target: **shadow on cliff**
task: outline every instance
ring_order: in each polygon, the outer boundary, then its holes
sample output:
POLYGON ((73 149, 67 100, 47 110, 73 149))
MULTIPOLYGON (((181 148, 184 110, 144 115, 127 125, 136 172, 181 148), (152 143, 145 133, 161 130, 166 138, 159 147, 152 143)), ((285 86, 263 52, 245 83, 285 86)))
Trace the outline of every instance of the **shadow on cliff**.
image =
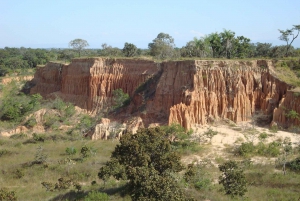
POLYGON ((37 84, 32 80, 28 81, 27 81, 22 88, 21 91, 22 92, 25 94, 30 94, 31 87, 32 88, 37 84))

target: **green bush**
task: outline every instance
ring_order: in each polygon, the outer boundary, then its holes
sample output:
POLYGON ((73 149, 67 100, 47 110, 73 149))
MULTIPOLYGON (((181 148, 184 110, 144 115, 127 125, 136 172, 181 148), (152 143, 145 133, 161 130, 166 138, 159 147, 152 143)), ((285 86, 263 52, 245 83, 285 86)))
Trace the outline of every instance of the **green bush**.
POLYGON ((77 152, 77 150, 73 147, 67 147, 65 151, 67 153, 65 154, 71 155, 75 155, 77 152))
POLYGON ((88 193, 89 194, 84 197, 84 201, 107 201, 109 200, 109 196, 105 193, 94 191, 92 191, 88 193))
POLYGON ((247 143, 242 143, 238 148, 237 153, 241 156, 247 156, 253 154, 255 151, 255 147, 253 143, 251 142, 245 142, 247 143))
POLYGON ((39 94, 35 94, 30 96, 24 94, 19 91, 19 87, 17 82, 11 82, 10 84, 4 87, 2 96, 0 102, 0 119, 6 121, 10 121, 17 122, 21 121, 24 116, 25 115, 29 112, 34 110, 38 108, 40 104, 40 102, 42 98, 39 94))
POLYGON ((91 156, 91 155, 95 155, 96 154, 96 150, 92 147, 87 147, 89 146, 86 145, 82 146, 80 153, 82 156, 82 158, 87 158, 91 156))
POLYGON ((288 166, 291 170, 296 171, 300 171, 300 157, 297 157, 297 158, 287 163, 287 168, 288 166))
POLYGON ((113 91, 113 107, 112 105, 113 110, 116 110, 122 107, 126 106, 130 104, 130 98, 128 94, 123 92, 124 91, 120 88, 121 89, 117 89, 113 91))

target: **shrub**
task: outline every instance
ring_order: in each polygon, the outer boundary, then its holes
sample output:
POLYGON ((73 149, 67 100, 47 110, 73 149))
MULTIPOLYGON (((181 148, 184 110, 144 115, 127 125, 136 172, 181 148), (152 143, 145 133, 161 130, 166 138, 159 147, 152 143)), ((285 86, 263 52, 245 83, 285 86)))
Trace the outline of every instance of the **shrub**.
POLYGON ((33 140, 37 142, 44 142, 45 140, 45 135, 43 134, 39 134, 33 133, 33 140))
POLYGON ((238 165, 235 161, 229 161, 222 164, 224 165, 219 165, 219 169, 222 173, 222 174, 219 178, 219 184, 222 184, 225 190, 226 195, 227 194, 232 196, 231 197, 239 196, 243 196, 247 191, 247 187, 246 189, 247 183, 243 170, 238 165))
POLYGON ((116 110, 122 107, 126 106, 130 104, 130 98, 128 94, 123 92, 124 91, 120 88, 121 89, 117 89, 113 91, 113 104, 112 108, 115 110, 116 110))
POLYGON ((10 191, 4 188, 0 188, 0 201, 16 201, 17 199, 17 197, 15 191, 10 191))
POLYGON ((94 191, 92 191, 88 193, 89 194, 84 197, 84 201, 107 201, 109 200, 109 196, 105 193, 94 191))
POLYGON ((297 158, 287 163, 287 168, 288 166, 291 170, 296 171, 300 171, 300 157, 297 157, 297 158))
POLYGON ((34 127, 37 123, 36 119, 34 117, 30 117, 25 123, 24 125, 28 128, 30 128, 34 127))
POLYGON ((65 154, 71 155, 75 155, 77 152, 77 150, 73 147, 67 147, 65 151, 67 153, 65 154))
POLYGON ((242 143, 238 148, 237 153, 241 156, 247 156, 254 153, 255 151, 255 147, 253 143, 251 142, 245 142, 247 143, 242 143))
POLYGON ((93 147, 89 147, 86 145, 82 146, 82 147, 80 152, 82 156, 82 158, 86 158, 90 157, 90 156, 95 154, 96 152, 96 151, 93 147))

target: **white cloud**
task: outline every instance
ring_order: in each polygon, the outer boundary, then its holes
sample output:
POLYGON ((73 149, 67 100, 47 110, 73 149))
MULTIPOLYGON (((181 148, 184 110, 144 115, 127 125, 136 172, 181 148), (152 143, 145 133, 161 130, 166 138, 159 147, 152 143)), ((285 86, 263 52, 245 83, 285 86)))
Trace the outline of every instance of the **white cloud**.
POLYGON ((206 35, 198 31, 192 30, 191 29, 190 33, 195 36, 202 37, 206 35))

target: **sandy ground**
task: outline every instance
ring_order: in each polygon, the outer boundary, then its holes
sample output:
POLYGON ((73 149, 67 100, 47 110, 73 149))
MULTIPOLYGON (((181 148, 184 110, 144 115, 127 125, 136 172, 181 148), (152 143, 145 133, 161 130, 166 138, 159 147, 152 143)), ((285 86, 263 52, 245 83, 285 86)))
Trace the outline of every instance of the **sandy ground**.
MULTIPOLYGON (((221 158, 228 159, 233 155, 228 153, 228 149, 234 149, 234 147, 239 145, 244 142, 252 142, 256 144, 260 141, 259 136, 261 133, 265 133, 269 136, 263 142, 268 143, 275 141, 282 141, 288 136, 291 140, 293 147, 299 146, 300 142, 300 134, 293 133, 284 131, 278 131, 275 133, 271 132, 267 127, 263 127, 253 126, 248 122, 242 122, 235 126, 228 124, 221 124, 213 126, 208 125, 202 126, 193 127, 194 133, 193 137, 198 140, 200 144, 204 145, 207 149, 204 154, 198 155, 193 155, 185 157, 181 160, 186 164, 197 161, 207 161, 216 166, 218 165, 216 161, 217 157, 221 158), (204 133, 210 129, 219 133, 210 139, 204 136, 204 133)), ((276 158, 258 157, 257 156, 250 159, 255 163, 274 163, 276 158)))

